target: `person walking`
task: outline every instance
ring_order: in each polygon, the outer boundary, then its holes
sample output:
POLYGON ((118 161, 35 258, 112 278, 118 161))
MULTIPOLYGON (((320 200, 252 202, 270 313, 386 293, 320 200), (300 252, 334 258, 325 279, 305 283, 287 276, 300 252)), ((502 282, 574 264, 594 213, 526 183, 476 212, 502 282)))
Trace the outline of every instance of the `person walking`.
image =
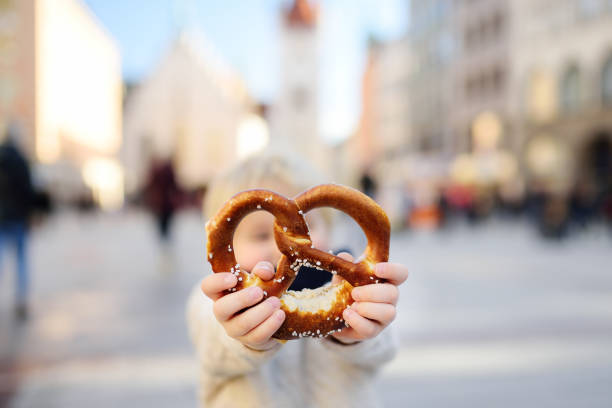
POLYGON ((7 132, 4 140, 0 145, 0 272, 2 272, 2 259, 6 248, 13 247, 16 253, 17 275, 17 286, 15 304, 16 317, 22 320, 26 319, 28 314, 28 286, 29 288, 27 251, 29 218, 31 213, 33 198, 33 188, 31 180, 29 165, 25 157, 20 151, 16 143, 17 137, 16 130, 13 126, 7 132))
POLYGON ((171 160, 155 160, 152 164, 149 171, 148 180, 145 189, 145 198, 148 206, 155 217, 158 231, 161 242, 167 244, 170 239, 171 231, 171 226, 174 214, 178 206, 180 191, 176 181, 174 169, 171 160))

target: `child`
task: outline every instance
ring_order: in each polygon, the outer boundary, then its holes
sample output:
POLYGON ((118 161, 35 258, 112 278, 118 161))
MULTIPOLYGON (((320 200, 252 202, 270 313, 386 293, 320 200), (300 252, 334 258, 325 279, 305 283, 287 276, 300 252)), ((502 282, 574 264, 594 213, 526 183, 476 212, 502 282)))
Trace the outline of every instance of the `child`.
MULTIPOLYGON (((210 274, 202 281, 202 286, 193 292, 188 303, 187 316, 190 335, 196 349, 200 365, 200 400, 203 407, 368 407, 379 405, 373 382, 377 369, 394 356, 396 345, 389 329, 384 330, 394 318, 399 286, 408 276, 404 266, 391 263, 381 263, 376 266, 376 275, 390 283, 366 285, 352 290, 355 303, 342 315, 350 327, 323 339, 306 338, 281 343, 271 338, 285 318, 277 297, 271 297, 262 302, 263 293, 259 287, 253 287, 223 296, 223 291, 236 285, 236 277, 229 272, 210 274)), ((262 154, 241 163, 233 170, 217 179, 208 192, 205 207, 206 218, 213 216, 233 194, 251 188, 264 188, 291 197, 321 182, 311 169, 301 168, 298 160, 284 159, 274 154, 262 154)), ((237 262, 245 269, 265 280, 274 276, 274 266, 281 255, 276 246, 273 235, 274 216, 260 210, 246 216, 235 231, 234 248, 237 262)), ((305 214, 312 241, 317 248, 327 251, 330 220, 326 212, 315 211, 305 214)), ((349 254, 341 254, 345 259, 353 260, 349 254)))

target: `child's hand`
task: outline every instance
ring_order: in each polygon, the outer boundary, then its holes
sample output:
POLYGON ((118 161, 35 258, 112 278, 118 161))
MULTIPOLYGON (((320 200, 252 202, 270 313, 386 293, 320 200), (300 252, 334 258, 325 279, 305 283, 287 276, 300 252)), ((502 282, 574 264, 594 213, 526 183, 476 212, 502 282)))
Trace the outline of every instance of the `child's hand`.
MULTIPOLYGON (((229 294, 223 294, 224 290, 234 287, 237 283, 236 276, 228 272, 214 273, 203 279, 201 287, 204 294, 213 300, 213 311, 216 318, 221 324, 229 336, 239 341, 248 347, 257 350, 266 350, 272 348, 276 343, 271 337, 281 325, 285 318, 285 314, 280 308, 280 300, 276 297, 269 297, 263 302, 259 303, 263 297, 263 290, 258 287, 251 287, 229 294)), ((253 268, 252 272, 264 280, 270 280, 274 275, 273 266, 267 262, 260 262, 253 268)))
MULTIPOLYGON (((396 305, 399 295, 398 286, 408 278, 408 269, 402 265, 391 263, 377 263, 375 269, 376 276, 385 279, 386 283, 373 284, 357 287, 352 290, 353 304, 343 312, 343 317, 350 327, 344 328, 341 332, 331 335, 342 343, 348 344, 375 337, 394 320, 396 313, 396 305)), ((352 262, 353 257, 343 252, 339 256, 352 262)))

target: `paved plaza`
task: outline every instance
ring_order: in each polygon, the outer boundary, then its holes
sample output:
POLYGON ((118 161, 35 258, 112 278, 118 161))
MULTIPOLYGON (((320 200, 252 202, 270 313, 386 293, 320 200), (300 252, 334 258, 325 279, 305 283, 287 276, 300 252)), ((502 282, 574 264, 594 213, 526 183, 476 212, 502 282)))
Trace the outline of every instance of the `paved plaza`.
MULTIPOLYGON (((492 220, 477 226, 458 224, 437 232, 401 232, 392 237, 391 260, 409 265, 411 276, 402 288, 396 325, 401 347, 398 357, 383 370, 378 386, 387 407, 612 407, 612 235, 598 226, 559 242, 542 241, 523 220, 492 220)), ((184 304, 190 289, 200 280, 205 269, 205 236, 198 212, 181 213, 174 224, 172 245, 163 251, 156 237, 153 223, 147 215, 134 209, 114 214, 60 212, 35 229, 31 239, 32 301, 30 318, 25 324, 14 321, 12 306, 14 279, 12 258, 4 256, 0 281, 0 406, 17 407, 190 407, 196 405, 197 370, 185 329, 184 304)), ((356 251, 363 245, 349 224, 341 224, 336 241, 345 245, 344 235, 356 251)))

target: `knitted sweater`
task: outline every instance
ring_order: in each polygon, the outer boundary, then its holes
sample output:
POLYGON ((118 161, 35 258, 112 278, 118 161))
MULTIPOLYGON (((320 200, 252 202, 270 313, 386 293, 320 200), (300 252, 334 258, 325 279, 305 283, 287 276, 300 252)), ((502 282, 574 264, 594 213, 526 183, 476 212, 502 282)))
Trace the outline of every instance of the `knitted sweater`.
POLYGON ((397 348, 395 337, 388 328, 373 339, 350 345, 343 345, 327 339, 308 338, 279 343, 270 351, 254 351, 226 334, 223 328, 215 319, 212 312, 212 301, 203 295, 198 287, 191 294, 187 308, 187 316, 189 331, 200 365, 200 403, 202 407, 212 408, 269 407, 338 407, 375 407, 380 406, 374 385, 377 369, 394 356, 397 348))

